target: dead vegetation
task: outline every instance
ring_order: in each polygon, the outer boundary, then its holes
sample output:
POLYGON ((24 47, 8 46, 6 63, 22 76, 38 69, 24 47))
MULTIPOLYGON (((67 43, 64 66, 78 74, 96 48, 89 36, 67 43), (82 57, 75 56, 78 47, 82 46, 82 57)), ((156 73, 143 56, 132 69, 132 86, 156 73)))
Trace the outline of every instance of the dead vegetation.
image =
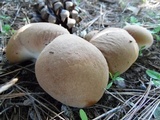
MULTIPOLYGON (((0 1, 0 27, 1 31, 0 38, 0 77, 0 119, 3 120, 68 120, 80 120, 79 109, 70 107, 63 105, 49 96, 49 95, 44 92, 38 84, 34 72, 34 63, 29 61, 12 65, 7 62, 5 58, 5 47, 10 37, 15 32, 13 31, 30 22, 26 14, 31 10, 30 6, 33 1, 25 0, 21 2, 17 0, 11 1, 0 1), (1 27, 8 24, 10 28, 7 32, 7 25, 5 30, 1 27)), ((101 100, 94 106, 82 109, 86 112, 89 120, 137 120, 150 120, 159 119, 160 113, 157 108, 160 108, 160 88, 154 85, 152 79, 146 74, 146 70, 148 69, 160 72, 160 48, 159 31, 154 36, 154 43, 151 48, 142 51, 142 54, 131 68, 121 76, 125 80, 122 82, 115 82, 111 88, 107 90, 101 100)), ((138 0, 134 1, 122 0, 113 2, 109 0, 81 0, 76 2, 81 10, 81 14, 82 20, 79 26, 78 25, 76 34, 83 37, 88 32, 94 29, 102 30, 106 27, 123 27, 126 23, 139 24, 147 28, 152 31, 156 27, 160 26, 160 2, 151 0, 142 1, 138 0)))

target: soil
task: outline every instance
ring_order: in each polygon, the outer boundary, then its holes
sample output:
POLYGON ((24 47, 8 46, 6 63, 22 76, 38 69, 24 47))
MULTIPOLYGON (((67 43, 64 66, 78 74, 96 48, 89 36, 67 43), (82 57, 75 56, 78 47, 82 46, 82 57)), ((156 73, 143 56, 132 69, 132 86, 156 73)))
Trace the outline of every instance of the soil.
MULTIPOLYGON (((155 34, 157 35, 153 34, 154 38, 154 42, 152 46, 146 50, 142 50, 142 53, 133 65, 124 73, 120 77, 124 78, 124 81, 117 81, 112 85, 110 89, 106 90, 103 96, 99 102, 93 106, 85 108, 83 108, 89 120, 136 120, 153 120, 158 117, 154 114, 155 109, 154 108, 159 105, 160 93, 159 87, 155 86, 152 81, 152 80, 146 73, 147 69, 153 70, 160 73, 160 41, 157 36, 159 36, 159 31, 155 34)), ((64 105, 48 95, 39 85, 36 79, 34 71, 34 63, 30 61, 25 62, 16 64, 9 64, 6 60, 4 51, 8 41, 11 36, 11 32, 9 33, 0 35, 1 48, 0 61, 1 59, 0 68, 0 88, 9 81, 14 78, 18 78, 18 82, 8 89, 0 94, 0 120, 70 120, 81 120, 79 112, 80 109, 71 107, 64 105)), ((81 15, 82 20, 79 25, 77 25, 74 33, 82 37, 91 30, 96 29, 101 30, 107 27, 117 27, 122 28, 127 24, 139 24, 145 27, 150 31, 154 30, 154 28, 159 26, 160 20, 160 11, 159 13, 160 6, 160 2, 152 0, 144 2, 137 0, 135 1, 123 0, 117 1, 119 0, 110 1, 112 0, 88 0, 81 0, 78 4, 78 6, 81 10, 80 17, 81 15)), ((27 1, 18 2, 14 1, 0 1, 0 17, 4 24, 9 24, 15 30, 21 27, 27 23, 26 16, 27 18, 27 13, 32 11, 31 2, 27 1), (1 16, 7 16, 11 18, 6 20, 1 16)))

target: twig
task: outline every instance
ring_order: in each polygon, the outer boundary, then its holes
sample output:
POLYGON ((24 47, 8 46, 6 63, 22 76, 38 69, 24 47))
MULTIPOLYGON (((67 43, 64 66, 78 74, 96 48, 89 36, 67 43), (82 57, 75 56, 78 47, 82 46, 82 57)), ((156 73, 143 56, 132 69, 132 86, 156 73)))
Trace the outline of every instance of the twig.
POLYGON ((8 110, 14 106, 9 106, 11 107, 8 107, 4 109, 0 112, 0 116, 1 115, 8 110))
POLYGON ((14 94, 11 94, 7 95, 9 94, 5 95, 0 95, 0 100, 9 99, 15 98, 18 97, 22 97, 26 95, 25 93, 12 93, 14 94))
POLYGON ((5 91, 7 90, 15 84, 18 80, 19 79, 15 78, 10 81, 6 83, 0 87, 0 94, 5 91))
POLYGON ((160 67, 155 65, 154 66, 152 62, 152 64, 150 63, 148 64, 155 68, 159 70, 160 70, 160 67))
MULTIPOLYGON (((35 71, 28 69, 25 65, 24 67, 19 65, 15 65, 19 67, 20 67, 20 68, 28 71, 32 73, 35 73, 35 71)), ((34 63, 33 62, 33 64, 34 64, 34 63)))
POLYGON ((32 96, 31 95, 27 93, 17 85, 15 85, 19 90, 27 94, 27 96, 28 96, 38 103, 39 104, 45 108, 53 114, 60 118, 62 120, 66 120, 60 116, 55 112, 53 111, 45 105, 32 96))
MULTIPOLYGON (((0 77, 3 77, 14 73, 22 70, 23 69, 25 68, 23 67, 18 69, 17 69, 13 71, 0 75, 0 77)), ((26 66, 25 67, 26 70, 26 67, 29 67, 35 64, 33 63, 31 64, 30 64, 26 66)))
POLYGON ((147 97, 149 94, 149 92, 151 88, 151 81, 146 91, 146 93, 143 93, 145 94, 141 96, 141 97, 135 104, 128 112, 121 120, 128 119, 126 120, 131 120, 135 114, 136 113, 144 106, 144 103, 147 98, 147 97))
POLYGON ((16 20, 21 8, 20 3, 18 6, 18 9, 14 18, 11 24, 12 27, 15 21, 16 20))
MULTIPOLYGON (((140 119, 142 119, 143 117, 143 119, 147 117, 148 118, 150 117, 148 117, 150 113, 150 116, 152 116, 155 110, 154 108, 159 105, 160 100, 159 99, 160 95, 159 97, 156 97, 151 103, 150 102, 148 106, 147 104, 147 107, 139 113, 141 114, 139 118, 140 119)), ((148 100, 153 100, 151 98, 148 100)))
MULTIPOLYGON (((31 100, 32 104, 37 116, 38 120, 42 120, 42 119, 38 110, 35 106, 37 105, 35 104, 34 100, 31 100)), ((30 99, 33 99, 30 97, 29 95, 30 99)))
POLYGON ((108 115, 109 114, 113 113, 123 108, 123 106, 119 106, 115 108, 114 108, 107 112, 102 114, 102 115, 99 116, 91 120, 98 120, 108 115))
POLYGON ((125 102, 113 94, 111 92, 107 91, 108 93, 121 102, 123 103, 125 102))

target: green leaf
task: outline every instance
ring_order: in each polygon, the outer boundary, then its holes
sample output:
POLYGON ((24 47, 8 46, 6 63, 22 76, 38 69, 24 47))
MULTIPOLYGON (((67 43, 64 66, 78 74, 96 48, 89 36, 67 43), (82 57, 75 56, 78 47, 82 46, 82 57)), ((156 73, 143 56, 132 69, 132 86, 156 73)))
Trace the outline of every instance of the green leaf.
POLYGON ((145 3, 146 3, 147 0, 142 0, 144 4, 145 3))
POLYGON ((123 81, 125 79, 121 77, 117 77, 116 80, 119 81, 123 81))
POLYGON ((156 34, 154 34, 156 38, 157 41, 160 41, 160 36, 156 34))
POLYGON ((107 86, 106 89, 110 89, 113 83, 114 82, 110 82, 107 86))
POLYGON ((160 80, 160 73, 156 72, 157 71, 149 70, 150 69, 146 70, 146 74, 150 77, 156 80, 160 80))
POLYGON ((138 23, 138 19, 136 17, 132 16, 130 18, 130 23, 138 23))
POLYGON ((154 84, 156 87, 160 87, 160 81, 154 80, 152 80, 154 84))
POLYGON ((3 31, 5 32, 9 32, 9 31, 11 28, 12 27, 8 24, 6 24, 2 26, 3 31))
POLYGON ((82 109, 81 108, 79 112, 81 120, 88 120, 88 118, 84 110, 82 109))
POLYGON ((113 77, 112 73, 110 73, 109 71, 109 75, 112 80, 113 77))
POLYGON ((111 80, 111 81, 106 87, 106 89, 110 89, 114 82, 117 81, 123 81, 125 79, 121 77, 120 76, 119 78, 120 74, 121 73, 117 72, 113 75, 110 73, 109 73, 111 80))
POLYGON ((156 120, 159 120, 160 112, 160 105, 158 105, 158 106, 154 112, 154 116, 156 120))
POLYGON ((116 80, 116 78, 121 74, 118 72, 116 72, 113 76, 112 80, 116 80))
POLYGON ((153 29, 153 33, 159 33, 160 31, 160 26, 158 26, 153 29))
POLYGON ((139 51, 139 56, 142 56, 143 55, 142 51, 144 50, 145 46, 142 46, 139 51))
POLYGON ((77 1, 80 5, 81 0, 77 0, 77 1))
POLYGON ((7 20, 11 19, 11 17, 10 16, 0 15, 0 19, 7 20))
POLYGON ((15 34, 16 32, 13 28, 11 31, 11 35, 15 34))

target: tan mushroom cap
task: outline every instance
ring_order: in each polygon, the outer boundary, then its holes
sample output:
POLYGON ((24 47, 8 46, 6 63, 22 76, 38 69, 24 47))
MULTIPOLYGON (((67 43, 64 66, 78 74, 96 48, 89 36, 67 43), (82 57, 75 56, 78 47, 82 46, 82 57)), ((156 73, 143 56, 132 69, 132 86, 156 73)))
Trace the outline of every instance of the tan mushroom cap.
POLYGON ((60 35, 65 34, 69 34, 68 30, 58 25, 50 23, 30 23, 32 24, 28 24, 22 27, 13 35, 9 41, 7 46, 6 49, 6 56, 10 63, 22 62, 23 61, 31 59, 36 59, 41 51, 42 51, 44 47, 48 44, 55 38, 60 35))
POLYGON ((108 67, 107 63, 103 55, 95 46, 83 39, 77 36, 70 34, 66 34, 57 37, 47 46, 46 46, 40 54, 36 62, 35 69, 36 76, 39 83, 42 88, 50 95, 57 100, 64 104, 74 107, 78 107, 80 108, 90 106, 96 103, 102 96, 104 92, 108 82, 108 73, 109 75, 108 67))
POLYGON ((98 34, 99 31, 97 30, 93 30, 91 31, 87 34, 86 34, 84 38, 88 41, 90 41, 92 37, 93 37, 97 34, 98 34))
POLYGON ((145 28, 138 25, 128 25, 123 28, 136 40, 136 41, 139 47, 140 48, 144 46, 146 47, 144 48, 149 48, 153 43, 153 37, 151 33, 145 28))
POLYGON ((113 74, 115 74, 117 72, 122 73, 124 72, 134 63, 138 56, 139 50, 138 46, 136 42, 132 36, 126 31, 122 29, 118 28, 107 28, 100 32, 92 38, 90 42, 94 45, 102 52, 106 59, 108 63, 109 69, 109 71, 113 74))

